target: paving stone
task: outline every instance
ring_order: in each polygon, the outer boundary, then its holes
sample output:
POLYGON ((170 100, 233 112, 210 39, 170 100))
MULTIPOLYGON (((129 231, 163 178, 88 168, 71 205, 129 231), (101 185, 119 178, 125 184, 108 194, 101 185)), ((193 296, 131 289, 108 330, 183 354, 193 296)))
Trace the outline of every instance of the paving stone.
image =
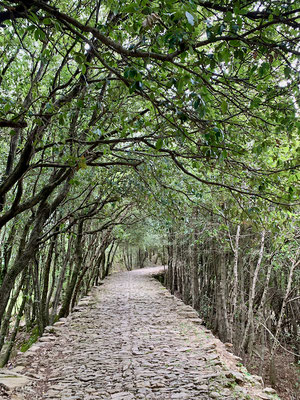
POLYGON ((262 392, 262 387, 259 382, 249 382, 235 365, 237 361, 215 337, 203 326, 195 311, 170 294, 160 283, 150 276, 159 269, 153 268, 115 274, 104 280, 99 287, 94 287, 86 298, 81 300, 70 316, 59 321, 52 327, 47 327, 45 335, 25 355, 17 355, 14 365, 19 365, 18 373, 37 378, 10 393, 22 400, 131 400, 135 399, 152 400, 200 399, 205 400, 219 399, 228 400, 242 400, 247 396, 254 400, 271 394, 262 392), (225 357, 231 357, 228 364, 225 357), (240 382, 244 387, 235 385, 240 382), (234 380, 234 389, 230 388, 234 380))

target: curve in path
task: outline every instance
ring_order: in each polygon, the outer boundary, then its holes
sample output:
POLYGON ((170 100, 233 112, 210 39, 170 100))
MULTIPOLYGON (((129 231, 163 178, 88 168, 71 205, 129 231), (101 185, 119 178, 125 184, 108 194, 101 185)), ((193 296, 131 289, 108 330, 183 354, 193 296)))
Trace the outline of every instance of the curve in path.
POLYGON ((30 378, 30 382, 25 386, 14 390, 14 399, 38 400, 83 400, 180 399, 225 399, 268 399, 272 396, 263 391, 257 379, 237 369, 237 358, 225 350, 225 346, 201 325, 197 313, 173 296, 150 275, 159 272, 158 267, 111 275, 101 287, 93 288, 90 295, 82 300, 69 317, 58 322, 52 327, 47 328, 44 336, 27 352, 17 357, 15 361, 18 371, 30 378))

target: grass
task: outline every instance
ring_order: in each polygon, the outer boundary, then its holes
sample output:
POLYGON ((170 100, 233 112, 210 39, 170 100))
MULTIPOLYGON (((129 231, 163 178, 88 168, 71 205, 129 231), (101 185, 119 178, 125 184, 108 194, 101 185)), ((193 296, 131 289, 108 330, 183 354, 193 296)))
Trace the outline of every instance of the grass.
POLYGON ((22 352, 25 352, 38 340, 39 336, 39 331, 37 326, 35 326, 32 330, 29 339, 24 342, 23 343, 20 348, 21 353, 22 352))

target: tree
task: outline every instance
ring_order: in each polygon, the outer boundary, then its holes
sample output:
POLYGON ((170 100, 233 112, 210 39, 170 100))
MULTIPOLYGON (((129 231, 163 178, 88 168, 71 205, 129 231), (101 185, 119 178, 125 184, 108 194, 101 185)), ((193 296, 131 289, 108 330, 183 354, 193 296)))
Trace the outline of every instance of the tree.
MULTIPOLYGON (((186 253, 184 246, 177 247, 174 214, 190 214, 190 200, 196 216, 199 208, 208 218, 222 218, 230 222, 229 233, 232 237, 237 223, 261 224, 267 214, 274 219, 269 225, 275 230, 297 210, 299 173, 297 123, 298 76, 297 45, 298 12, 296 1, 269 1, 259 5, 252 1, 127 1, 61 1, 3 1, 0 6, 0 118, 1 140, 0 224, 4 255, 1 267, 0 312, 2 341, 6 335, 14 304, 24 295, 26 304, 19 310, 29 324, 38 324, 40 334, 47 323, 55 320, 57 314, 66 315, 79 296, 108 273, 117 240, 116 226, 132 226, 138 213, 162 219, 173 240, 168 247, 173 260, 186 253), (102 245, 96 251, 98 239, 102 245)), ((223 309, 230 310, 226 303, 226 270, 213 260, 222 296, 223 309)), ((197 290, 197 244, 192 259, 194 298, 197 290)), ((186 247, 192 236, 197 243, 202 226, 195 225, 195 231, 189 231, 186 247)), ((227 326, 235 317, 223 315, 227 326)), ((173 290, 177 281, 173 275, 173 290)), ((235 261, 235 275, 239 267, 235 261)), ((234 310, 239 310, 239 299, 234 310)), ((206 290, 212 294, 212 285, 206 290)))

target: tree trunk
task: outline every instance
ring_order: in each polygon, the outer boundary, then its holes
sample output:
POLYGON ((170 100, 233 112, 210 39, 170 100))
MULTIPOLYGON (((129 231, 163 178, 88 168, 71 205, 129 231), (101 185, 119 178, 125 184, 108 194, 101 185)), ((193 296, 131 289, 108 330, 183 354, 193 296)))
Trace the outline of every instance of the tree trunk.
POLYGON ((279 344, 278 338, 282 324, 284 316, 287 303, 287 300, 291 290, 291 288, 293 276, 294 271, 299 264, 300 264, 300 259, 296 260, 299 254, 298 250, 295 260, 292 261, 290 268, 287 285, 286 289, 281 308, 279 319, 276 328, 276 332, 275 332, 273 345, 271 350, 270 359, 270 377, 271 383, 273 386, 276 382, 276 371, 274 363, 274 360, 277 348, 278 348, 279 344))
MULTIPOLYGON (((219 287, 220 291, 221 319, 221 340, 227 343, 229 331, 229 326, 227 310, 226 297, 226 267, 225 256, 224 252, 221 252, 220 257, 219 264, 218 262, 220 273, 220 278, 219 287)), ((220 329, 219 327, 219 331, 220 333, 220 329)))
POLYGON ((43 272, 44 276, 43 277, 43 289, 41 299, 40 310, 42 325, 42 331, 44 331, 44 329, 49 323, 49 311, 47 307, 47 302, 49 283, 51 264, 54 248, 56 240, 56 236, 54 236, 51 241, 50 244, 47 256, 47 258, 44 265, 43 272))
POLYGON ((233 343, 233 333, 235 322, 235 316, 237 309, 237 305, 238 283, 238 264, 239 258, 238 260, 239 250, 240 229, 240 225, 237 226, 235 241, 234 253, 233 272, 233 284, 232 299, 231 304, 232 302, 232 307, 230 317, 230 342, 233 343))
POLYGON ((68 246, 67 251, 62 268, 61 269, 55 294, 55 296, 53 302, 51 316, 50 320, 50 324, 53 324, 57 314, 57 310, 62 290, 65 276, 68 264, 70 261, 71 252, 72 244, 72 239, 68 239, 68 246))
POLYGON ((75 266, 71 276, 71 278, 66 290, 65 295, 61 309, 60 309, 58 317, 60 318, 65 317, 69 314, 71 301, 81 266, 82 266, 82 248, 83 226, 84 221, 81 219, 78 224, 77 236, 76 240, 75 251, 75 266))
POLYGON ((253 308, 256 291, 256 285, 260 269, 264 251, 265 234, 265 230, 263 230, 261 236, 261 244, 257 263, 252 280, 252 283, 250 287, 249 296, 249 301, 247 317, 247 324, 244 332, 243 339, 241 345, 241 349, 246 350, 246 347, 251 356, 254 338, 253 337, 254 327, 253 312, 253 308))
POLYGON ((191 258, 192 268, 192 307, 197 310, 199 309, 199 270, 198 272, 199 266, 199 246, 198 242, 199 238, 199 234, 197 226, 198 211, 195 207, 193 214, 193 215, 195 222, 194 231, 192 235, 192 254, 191 258))

